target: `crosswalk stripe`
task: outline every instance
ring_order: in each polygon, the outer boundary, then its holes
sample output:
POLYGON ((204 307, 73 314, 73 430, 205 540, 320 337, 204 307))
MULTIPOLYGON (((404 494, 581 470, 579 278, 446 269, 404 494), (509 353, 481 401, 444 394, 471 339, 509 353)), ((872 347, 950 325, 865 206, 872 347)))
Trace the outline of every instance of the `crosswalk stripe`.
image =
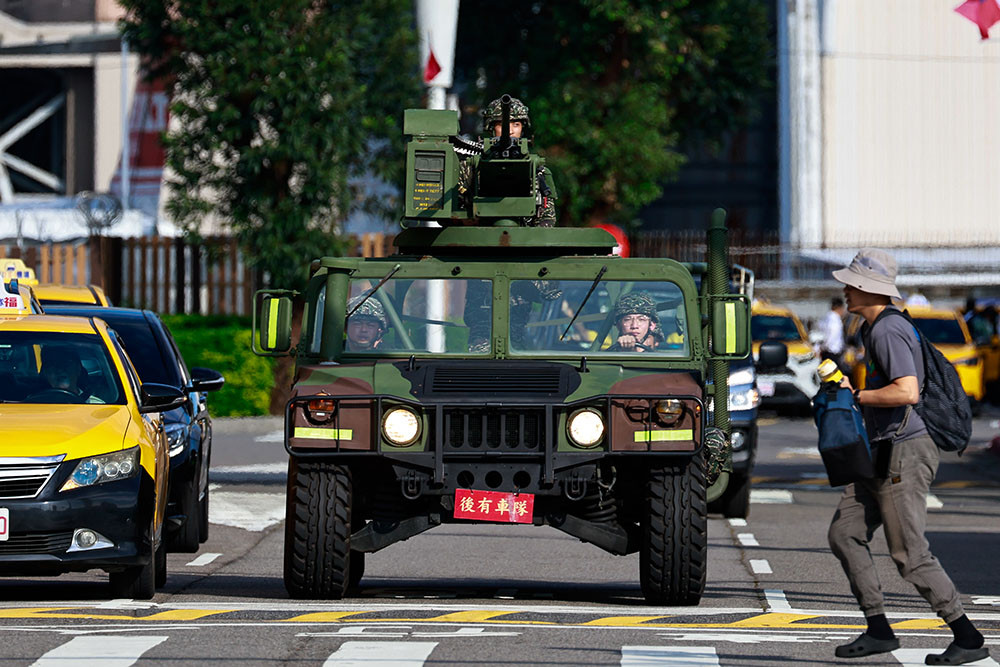
POLYGON ((325 660, 324 667, 421 667, 437 645, 436 642, 388 641, 349 641, 344 643, 325 660))
POLYGON ((790 504, 795 502, 791 491, 778 489, 751 489, 750 498, 750 503, 755 504, 790 504))
MULTIPOLYGON (((916 667, 925 665, 925 658, 928 654, 935 653, 941 653, 945 647, 935 647, 933 648, 923 648, 915 649, 911 648, 894 650, 892 654, 903 667, 916 667)), ((967 664, 979 667, 997 667, 998 663, 990 657, 967 664)))
POLYGON ((719 666, 720 664, 715 648, 710 646, 622 646, 621 667, 646 667, 654 665, 710 665, 719 666))
POLYGON ((259 532, 283 520, 285 515, 285 495, 281 493, 257 493, 224 491, 217 491, 212 493, 210 507, 210 523, 231 526, 255 532, 259 532))
POLYGON ((193 560, 187 563, 186 566, 197 567, 208 565, 223 554, 218 553, 205 553, 201 554, 193 560))
POLYGON ((166 640, 167 636, 93 636, 76 637, 46 653, 33 663, 32 667, 50 667, 70 665, 74 667, 129 667, 137 662, 144 653, 166 640))
POLYGON ((751 570, 756 574, 772 574, 773 572, 771 567, 766 559, 750 559, 751 570))
POLYGON ((928 493, 926 497, 926 507, 929 509, 939 509, 943 508, 943 502, 937 497, 933 493, 928 493))

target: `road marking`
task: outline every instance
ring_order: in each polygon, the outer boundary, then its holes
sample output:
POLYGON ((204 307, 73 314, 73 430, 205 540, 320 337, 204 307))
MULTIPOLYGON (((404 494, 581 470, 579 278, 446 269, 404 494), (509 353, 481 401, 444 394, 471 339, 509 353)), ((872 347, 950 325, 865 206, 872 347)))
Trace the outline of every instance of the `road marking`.
POLYGON ((985 605, 1000 606, 1000 597, 984 596, 972 596, 972 604, 985 605))
POLYGON ((737 537, 742 546, 755 547, 759 546, 759 544, 753 533, 739 533, 737 537))
POLYGON ((805 458, 816 459, 820 459, 821 457, 817 448, 815 447, 784 447, 777 455, 777 459, 805 458))
POLYGON ((755 504, 790 504, 794 502, 792 491, 776 489, 751 489, 750 498, 750 503, 755 504))
POLYGON ((621 667, 639 667, 655 665, 720 665, 715 648, 710 646, 622 646, 621 667))
POLYGON ((184 566, 197 567, 208 565, 223 554, 218 553, 205 553, 200 555, 192 561, 189 562, 184 566))
POLYGON ((253 437, 255 442, 284 442, 284 429, 253 437))
POLYGON ((753 573, 758 574, 772 574, 773 572, 771 567, 766 559, 751 559, 750 563, 753 573))
POLYGON ((791 612, 792 608, 787 600, 783 590, 773 589, 769 589, 765 591, 765 598, 768 609, 775 612, 791 612))
POLYGON ((740 518, 733 518, 729 520, 730 526, 737 527, 744 527, 748 525, 746 519, 740 518))
POLYGON ((779 633, 725 632, 702 632, 686 634, 678 634, 666 632, 659 635, 672 641, 727 642, 741 644, 754 644, 778 642, 783 643, 821 643, 825 644, 829 642, 828 636, 814 636, 779 633))
MULTIPOLYGON (((897 649, 891 653, 904 667, 912 667, 923 666, 927 655, 933 653, 937 654, 943 652, 943 647, 935 647, 937 648, 905 649, 897 649)), ((999 664, 990 657, 967 664, 979 666, 996 666, 999 664)))
POLYGON ((46 653, 33 663, 32 667, 51 667, 70 664, 76 667, 129 667, 137 662, 144 653, 166 640, 167 636, 89 636, 87 637, 76 637, 46 653))
POLYGON ((421 667, 437 645, 437 642, 411 642, 381 641, 375 642, 347 641, 326 659, 323 667, 421 667))
POLYGON ((943 507, 943 502, 934 495, 935 494, 928 493, 926 497, 926 507, 929 509, 939 509, 943 507))
POLYGON ((210 507, 210 523, 235 527, 254 532, 260 532, 284 520, 285 510, 285 495, 278 493, 251 493, 245 492, 220 491, 212 493, 210 507))

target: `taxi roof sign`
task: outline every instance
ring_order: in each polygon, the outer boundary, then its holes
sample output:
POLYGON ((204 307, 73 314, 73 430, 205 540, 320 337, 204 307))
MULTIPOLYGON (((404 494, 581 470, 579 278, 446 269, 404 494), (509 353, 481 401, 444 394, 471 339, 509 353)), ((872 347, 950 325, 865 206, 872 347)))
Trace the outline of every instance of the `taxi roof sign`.
POLYGON ((8 282, 3 282, 3 288, 0 292, 0 316, 14 316, 29 315, 33 312, 31 307, 30 298, 30 293, 27 287, 19 285, 17 280, 12 280, 8 282))
POLYGON ((21 282, 27 285, 37 285, 38 283, 34 269, 28 267, 20 258, 0 258, 0 274, 3 282, 8 282, 14 280, 21 282))

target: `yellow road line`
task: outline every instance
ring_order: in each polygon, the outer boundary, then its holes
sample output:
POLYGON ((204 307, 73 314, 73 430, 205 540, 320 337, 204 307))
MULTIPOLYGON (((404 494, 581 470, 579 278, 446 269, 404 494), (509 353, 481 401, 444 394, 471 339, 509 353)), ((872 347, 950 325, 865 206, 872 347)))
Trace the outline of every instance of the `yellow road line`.
POLYGON ((336 622, 348 617, 371 612, 367 611, 352 611, 350 612, 318 612, 305 614, 286 619, 282 619, 275 622, 336 622))
POLYGON ((890 624, 892 628, 900 630, 934 630, 942 628, 945 624, 944 620, 939 619, 912 619, 890 624))
POLYGON ((579 625, 590 626, 627 627, 639 626, 646 624, 646 622, 659 619, 670 618, 670 616, 613 616, 593 620, 585 622, 579 625))
POLYGON ((21 608, 19 609, 0 609, 0 618, 9 619, 17 618, 64 619, 150 621, 176 621, 197 620, 209 616, 231 612, 237 610, 199 610, 195 609, 171 610, 160 612, 146 616, 119 615, 86 613, 67 613, 73 608, 21 608))

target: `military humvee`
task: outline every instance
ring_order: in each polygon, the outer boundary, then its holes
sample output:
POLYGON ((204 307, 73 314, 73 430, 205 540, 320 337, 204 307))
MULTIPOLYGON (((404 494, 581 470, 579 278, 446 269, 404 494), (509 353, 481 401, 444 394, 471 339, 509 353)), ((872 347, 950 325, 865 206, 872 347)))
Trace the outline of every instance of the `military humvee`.
POLYGON ((703 593, 707 560, 707 503, 724 492, 730 467, 727 401, 727 361, 747 357, 749 336, 748 304, 744 296, 729 294, 724 217, 716 214, 709 230, 707 263, 686 265, 670 259, 632 259, 611 255, 616 240, 600 228, 528 228, 520 223, 535 213, 548 186, 541 177, 544 162, 526 139, 486 138, 479 154, 468 156, 454 111, 407 110, 403 130, 409 136, 404 230, 394 239, 398 254, 385 258, 326 257, 315 261, 303 295, 267 289, 256 296, 254 347, 259 354, 290 354, 293 297, 303 303, 292 398, 285 411, 285 448, 290 453, 283 577, 291 597, 339 599, 362 579, 365 555, 444 523, 479 522, 549 525, 614 554, 640 553, 639 582, 650 604, 697 604, 703 593), (647 318, 661 333, 627 349, 619 343, 625 303, 645 303, 647 318), (353 336, 367 320, 368 335, 353 336))

